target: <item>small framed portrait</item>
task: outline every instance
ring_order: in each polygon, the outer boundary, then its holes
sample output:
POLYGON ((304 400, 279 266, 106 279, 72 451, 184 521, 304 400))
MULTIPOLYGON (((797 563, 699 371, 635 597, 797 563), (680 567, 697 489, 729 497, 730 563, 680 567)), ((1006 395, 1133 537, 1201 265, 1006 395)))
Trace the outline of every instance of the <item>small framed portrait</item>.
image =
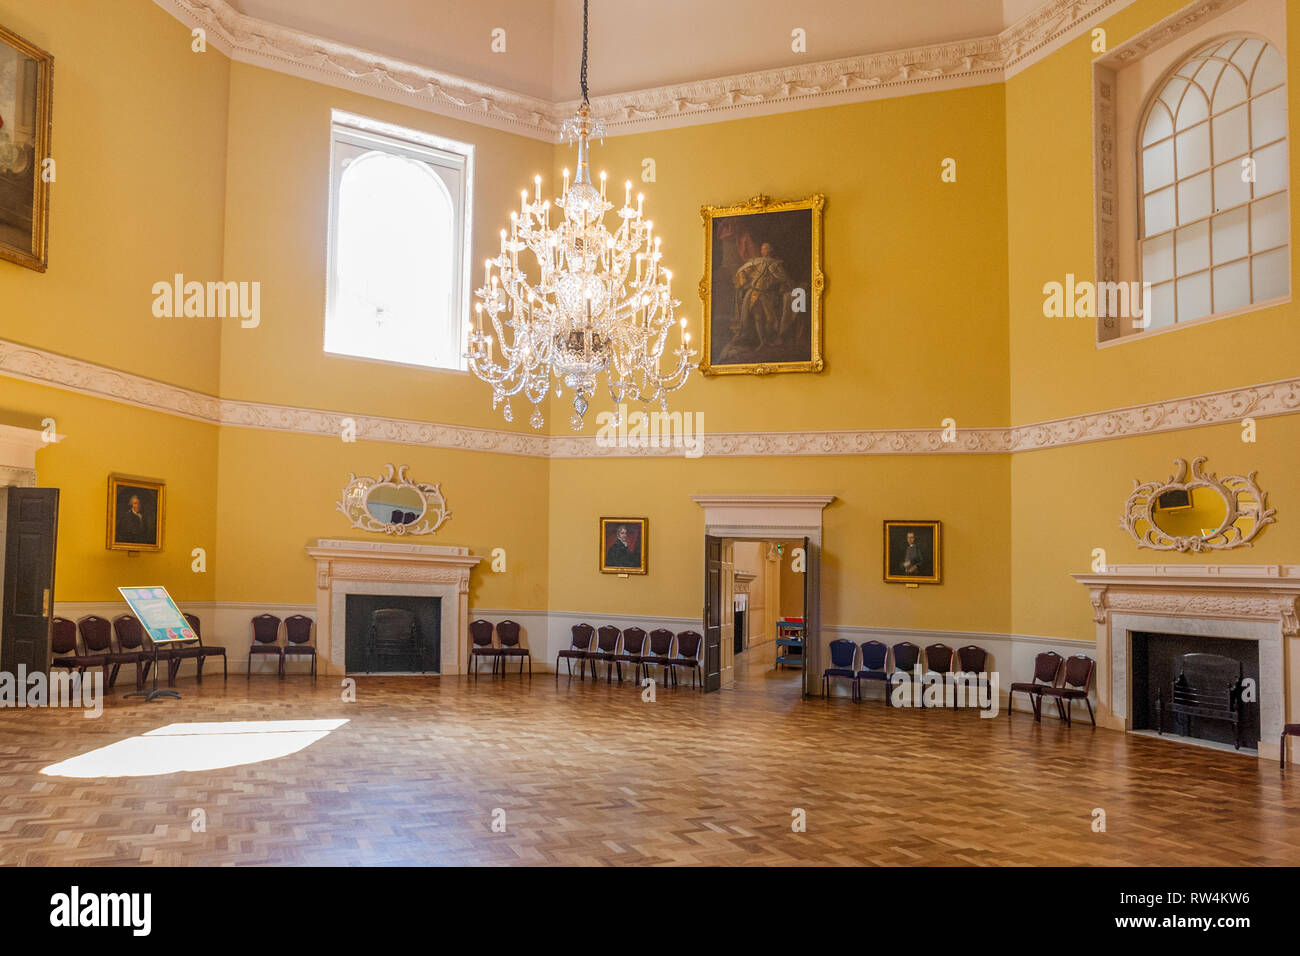
POLYGON ((600 522, 600 561, 599 570, 603 573, 626 574, 646 574, 648 570, 648 518, 617 518, 601 517, 600 522))
POLYGON ((43 273, 47 267, 49 188, 50 176, 45 163, 50 153, 52 81, 53 59, 49 54, 0 26, 0 258, 43 273))
POLYGON ((884 521, 884 580, 888 582, 918 584, 941 584, 941 521, 884 521))
POLYGON ((107 528, 107 548, 111 550, 140 551, 162 551, 164 538, 165 500, 165 481, 120 474, 111 474, 108 479, 107 528))
POLYGON ((822 247, 824 196, 819 194, 800 200, 774 200, 762 195, 743 203, 725 207, 705 206, 701 209, 705 233, 704 277, 700 288, 704 308, 702 374, 763 374, 775 372, 821 372, 824 366, 822 354, 822 298, 825 282, 822 264, 822 247))

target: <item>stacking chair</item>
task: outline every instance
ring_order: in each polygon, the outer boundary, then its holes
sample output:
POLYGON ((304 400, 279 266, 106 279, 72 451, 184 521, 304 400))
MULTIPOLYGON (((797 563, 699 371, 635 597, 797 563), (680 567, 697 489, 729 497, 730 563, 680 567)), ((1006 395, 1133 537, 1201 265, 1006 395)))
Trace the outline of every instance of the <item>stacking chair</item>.
MULTIPOLYGON (((893 660, 893 667, 887 687, 887 694, 891 694, 891 704, 894 685, 895 675, 902 673, 906 674, 909 682, 909 691, 911 687, 910 682, 915 679, 917 666, 921 655, 921 647, 911 642, 905 641, 893 645, 891 652, 893 660)), ((924 703, 923 693, 920 700, 924 703)))
POLYGON ((597 629, 597 636, 596 647, 590 652, 589 657, 592 663, 593 681, 596 676, 596 663, 603 660, 606 664, 607 683, 612 683, 612 674, 616 660, 622 630, 609 624, 597 629))
MULTIPOLYGON (((968 703, 971 699, 969 689, 973 682, 977 701, 979 686, 992 686, 988 683, 987 672, 988 652, 983 648, 974 644, 961 647, 956 652, 959 664, 959 672, 964 676, 960 681, 967 689, 964 693, 968 703)), ((956 704, 957 690, 955 686, 954 691, 954 705, 956 704)))
MULTIPOLYGON (((926 668, 923 674, 923 681, 936 675, 941 689, 940 706, 946 706, 948 685, 951 681, 954 687, 953 702, 954 710, 957 703, 955 676, 952 670, 952 666, 955 655, 952 648, 942 643, 936 643, 925 648, 925 658, 926 668)), ((925 699, 923 686, 922 701, 923 707, 925 699)))
MULTIPOLYGON (((160 670, 166 665, 168 686, 175 686, 175 674, 179 661, 172 655, 176 648, 170 645, 158 645, 156 656, 153 639, 147 637, 144 628, 133 614, 123 614, 113 620, 112 625, 117 643, 117 649, 123 663, 130 663, 132 656, 136 657, 137 669, 137 687, 142 686, 155 662, 160 670)), ((112 675, 109 680, 109 686, 114 685, 120 664, 114 663, 112 675)))
POLYGON ((848 679, 850 683, 851 699, 856 700, 858 696, 858 676, 853 667, 857 646, 850 640, 838 639, 830 642, 831 666, 824 670, 822 680, 823 696, 830 697, 830 682, 835 678, 848 679))
POLYGON ((886 706, 891 706, 891 700, 888 665, 889 649, 887 645, 877 640, 869 640, 860 645, 862 669, 858 670, 855 676, 857 687, 858 702, 862 700, 861 681, 879 681, 884 683, 884 698, 886 706))
POLYGON ((299 614, 294 614, 285 619, 286 642, 283 648, 282 655, 285 664, 290 656, 311 656, 311 676, 315 680, 317 672, 317 654, 315 646, 311 643, 312 631, 314 622, 312 618, 299 614))
POLYGON ((282 680, 284 676, 284 658, 283 649, 278 641, 281 619, 269 613, 265 613, 251 618, 254 639, 250 646, 247 678, 251 678, 251 668, 253 657, 257 655, 275 655, 278 661, 277 674, 282 680))
POLYGON ((183 656, 195 656, 197 664, 197 670, 196 675, 198 682, 202 682, 202 675, 203 667, 208 657, 220 657, 223 664, 223 679, 228 679, 228 666, 226 648, 222 646, 203 645, 200 619, 195 615, 185 612, 185 617, 198 639, 197 645, 183 650, 188 651, 197 651, 197 654, 183 656))
POLYGON ((121 664, 135 664, 137 668, 137 688, 142 687, 152 658, 146 659, 143 653, 115 651, 112 645, 112 626, 107 619, 94 615, 88 615, 77 622, 83 645, 89 655, 104 658, 106 671, 109 665, 113 668, 106 674, 106 685, 113 687, 121 664))
POLYGON ((648 674, 648 668, 651 664, 658 665, 659 670, 660 682, 664 681, 671 656, 675 636, 672 631, 664 628, 658 628, 650 631, 650 652, 645 658, 644 666, 648 674))
POLYGON ((1063 678, 1059 686, 1044 687, 1040 692, 1040 698, 1049 697, 1055 700, 1058 713, 1068 726, 1071 724, 1071 709, 1074 701, 1081 699, 1086 703, 1092 725, 1096 726, 1095 719, 1088 696, 1095 671, 1095 660, 1085 655, 1075 655, 1065 660, 1063 678))
POLYGON ((1036 655, 1034 673, 1032 682, 1017 682, 1010 685, 1007 706, 1008 715, 1010 718, 1013 708, 1012 703, 1015 692, 1022 692, 1029 695, 1036 723, 1041 720, 1041 697, 1044 689, 1057 686, 1064 659, 1054 651, 1047 651, 1036 655))
POLYGON ((502 673, 504 677, 506 660, 516 657, 520 659, 520 673, 522 676, 525 658, 527 660, 529 677, 532 677, 531 658, 530 650, 520 644, 520 625, 512 620, 503 620, 496 625, 496 630, 500 644, 502 673))
POLYGON ((703 638, 698 632, 690 630, 678 633, 676 637, 677 654, 667 660, 669 672, 675 686, 678 682, 677 669, 682 668, 690 670, 693 688, 699 678, 699 685, 703 690, 704 683, 701 676, 701 666, 699 656, 703 638))
POLYGON ((79 674, 83 674, 88 667, 99 667, 105 670, 107 662, 104 654, 80 653, 78 643, 78 630, 75 621, 61 617, 54 617, 52 621, 51 636, 51 646, 54 657, 51 662, 51 668, 62 667, 70 671, 76 669, 79 674))
POLYGON ((581 623, 572 626, 571 646, 567 649, 560 651, 557 656, 556 669, 556 679, 558 683, 559 665, 560 660, 566 660, 569 678, 573 677, 572 662, 576 659, 580 665, 579 677, 584 677, 587 664, 591 662, 593 682, 596 678, 595 665, 591 658, 591 643, 595 632, 591 625, 586 623, 581 623))
POLYGON ((476 681, 479 674, 479 661, 483 658, 489 658, 492 663, 492 674, 496 676, 498 665, 502 664, 502 648, 495 647, 492 642, 493 630, 493 623, 484 619, 478 619, 470 623, 469 627, 472 641, 471 654, 471 667, 476 681))
POLYGON ((622 683, 621 664, 625 662, 634 665, 634 682, 639 685, 641 677, 641 671, 648 659, 645 653, 647 633, 644 629, 634 626, 623 630, 622 653, 615 656, 614 661, 617 669, 620 682, 622 683))

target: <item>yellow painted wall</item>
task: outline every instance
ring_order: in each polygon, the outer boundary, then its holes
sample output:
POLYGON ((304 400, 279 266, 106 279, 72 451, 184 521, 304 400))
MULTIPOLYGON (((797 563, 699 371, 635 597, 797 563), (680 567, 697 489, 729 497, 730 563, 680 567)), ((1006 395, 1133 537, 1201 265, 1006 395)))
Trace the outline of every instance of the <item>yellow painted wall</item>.
POLYGON ((178 273, 202 281, 221 279, 229 61, 218 52, 193 53, 190 31, 151 1, 89 4, 82 0, 0 0, 0 23, 54 55, 52 154, 58 177, 51 187, 49 266, 46 274, 0 262, 0 337, 210 393, 217 391, 220 320, 154 318, 152 286, 178 273))
MULTIPOLYGON (((1093 276, 1093 192, 1090 39, 1086 34, 1006 83, 1010 329, 1012 423, 1022 423, 1287 378, 1300 373, 1300 309, 1292 303, 1099 349, 1094 346, 1093 319, 1044 319, 1042 287, 1072 271, 1080 279, 1093 276)), ((1068 574, 1089 570, 1092 547, 1105 547, 1109 563, 1296 563, 1300 532, 1290 508, 1300 497, 1295 476, 1300 418, 1260 419, 1258 443, 1244 444, 1237 424, 1015 455, 1011 463, 1011 547, 1012 629, 1015 633, 1093 639, 1094 627, 1086 592, 1068 574), (1255 547, 1188 555, 1140 549, 1118 524, 1134 479, 1153 480, 1172 474, 1174 458, 1190 458, 1208 455, 1207 468, 1221 473, 1259 471, 1259 481, 1279 510, 1279 523, 1263 530, 1255 547)), ((1103 22, 1112 49, 1185 5, 1180 0, 1142 0, 1103 22)), ((1291 97, 1300 86, 1300 24, 1293 15, 1287 23, 1291 97)), ((1226 33, 1234 28, 1230 12, 1215 27, 1226 33)), ((1292 219, 1300 215, 1293 189, 1292 219)))
POLYGON ((217 481, 216 476, 217 428, 208 424, 47 387, 0 378, 0 408, 24 417, 54 418, 63 440, 36 452, 38 486, 60 488, 59 528, 56 559, 56 599, 60 601, 118 601, 117 587, 160 583, 179 601, 210 601, 215 599, 217 481), (166 480, 164 552, 132 554, 106 550, 107 481, 110 471, 166 480), (207 573, 196 573, 191 569, 193 548, 203 548, 207 555, 207 573))
POLYGON ((408 463, 413 480, 437 482, 453 515, 435 536, 413 539, 414 543, 465 546, 486 560, 471 573, 470 606, 503 609, 543 609, 546 601, 547 476, 545 460, 362 441, 347 443, 333 438, 224 427, 220 436, 218 548, 223 561, 217 571, 217 588, 221 601, 311 604, 315 599, 315 563, 303 549, 323 537, 372 541, 384 537, 353 529, 335 507, 350 472, 377 476, 385 462, 408 463), (493 548, 506 548, 507 572, 491 573, 488 558, 493 548))

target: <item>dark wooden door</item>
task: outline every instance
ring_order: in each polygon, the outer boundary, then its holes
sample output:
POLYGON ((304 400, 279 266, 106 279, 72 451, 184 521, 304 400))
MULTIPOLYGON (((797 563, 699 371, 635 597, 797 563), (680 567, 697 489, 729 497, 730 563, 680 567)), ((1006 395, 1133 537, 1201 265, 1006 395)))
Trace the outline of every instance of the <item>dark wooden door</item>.
POLYGON ((723 609, 722 592, 722 539, 706 535, 705 546, 705 603, 703 612, 704 632, 703 683, 705 692, 720 690, 721 685, 721 665, 723 609))
POLYGON ((49 660, 59 491, 55 489, 10 487, 0 490, 0 501, 5 514, 4 540, 3 602, 0 606, 0 670, 13 674, 24 664, 28 673, 48 670, 49 660))

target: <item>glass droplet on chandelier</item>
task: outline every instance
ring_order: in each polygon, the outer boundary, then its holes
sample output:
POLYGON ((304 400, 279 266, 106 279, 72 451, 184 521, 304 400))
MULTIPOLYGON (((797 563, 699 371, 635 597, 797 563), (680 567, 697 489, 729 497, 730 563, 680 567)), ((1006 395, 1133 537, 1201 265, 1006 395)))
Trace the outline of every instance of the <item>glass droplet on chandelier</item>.
POLYGON ((540 430, 543 428, 545 421, 539 407, 534 406, 529 422, 531 426, 535 430, 540 430))
POLYGON ((504 405, 503 414, 504 420, 508 423, 513 422, 513 413, 511 405, 508 399, 504 405))

